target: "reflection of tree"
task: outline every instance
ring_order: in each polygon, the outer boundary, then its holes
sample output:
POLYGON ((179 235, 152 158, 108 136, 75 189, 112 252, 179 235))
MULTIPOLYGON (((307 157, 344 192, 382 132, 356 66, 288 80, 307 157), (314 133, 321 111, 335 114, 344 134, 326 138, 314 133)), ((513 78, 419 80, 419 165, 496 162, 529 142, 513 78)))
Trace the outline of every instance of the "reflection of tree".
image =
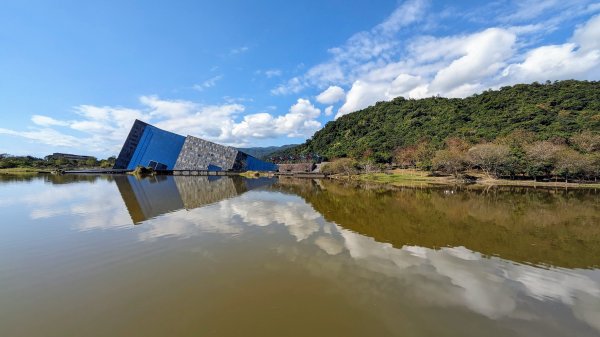
POLYGON ((283 181, 276 187, 299 194, 327 219, 346 228, 371 237, 381 242, 388 242, 399 248, 406 245, 414 245, 432 248, 463 246, 486 255, 495 255, 518 262, 540 263, 565 267, 585 267, 600 266, 600 208, 600 195, 591 190, 563 191, 516 188, 495 188, 490 190, 466 189, 456 191, 441 189, 368 189, 345 186, 337 182, 322 181, 323 190, 315 184, 306 182, 312 188, 298 187, 298 183, 288 184, 283 181), (307 192, 315 188, 319 189, 319 193, 307 192))

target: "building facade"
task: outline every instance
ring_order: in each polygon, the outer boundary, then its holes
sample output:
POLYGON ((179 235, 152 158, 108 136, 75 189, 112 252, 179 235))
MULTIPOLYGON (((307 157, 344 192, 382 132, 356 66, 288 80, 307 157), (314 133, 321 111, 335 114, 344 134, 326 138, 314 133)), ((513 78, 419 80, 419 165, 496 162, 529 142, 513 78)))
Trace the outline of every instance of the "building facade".
POLYGON ((136 119, 114 165, 114 169, 134 169, 138 166, 151 167, 158 170, 190 170, 229 171, 277 171, 277 165, 257 159, 232 147, 222 145, 191 136, 184 137, 158 128, 136 119))
POLYGON ((91 156, 80 155, 61 153, 54 153, 51 155, 49 155, 44 158, 47 160, 51 160, 62 159, 80 161, 84 161, 90 159, 96 159, 95 157, 91 156))

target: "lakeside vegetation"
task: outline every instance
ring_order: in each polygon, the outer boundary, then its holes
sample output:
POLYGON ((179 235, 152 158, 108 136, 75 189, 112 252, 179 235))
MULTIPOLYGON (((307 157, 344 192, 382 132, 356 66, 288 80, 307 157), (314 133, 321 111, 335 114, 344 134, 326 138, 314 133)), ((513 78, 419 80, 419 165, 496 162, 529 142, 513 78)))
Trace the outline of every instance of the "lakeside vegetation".
POLYGON ((63 158, 53 158, 52 156, 48 156, 45 158, 41 158, 30 156, 15 156, 7 154, 0 154, 0 173, 13 174, 31 174, 39 172, 47 172, 57 170, 63 170, 85 168, 109 168, 113 167, 116 159, 115 156, 99 160, 97 158, 91 157, 85 160, 70 160, 63 158))
POLYGON ((373 172, 393 168, 410 168, 462 178, 468 171, 477 170, 490 179, 532 180, 596 181, 600 175, 600 82, 568 80, 555 82, 523 84, 488 91, 462 99, 434 97, 422 99, 406 99, 399 97, 341 117, 329 123, 303 144, 277 154, 283 156, 301 156, 315 153, 332 162, 325 170, 344 175, 373 172))

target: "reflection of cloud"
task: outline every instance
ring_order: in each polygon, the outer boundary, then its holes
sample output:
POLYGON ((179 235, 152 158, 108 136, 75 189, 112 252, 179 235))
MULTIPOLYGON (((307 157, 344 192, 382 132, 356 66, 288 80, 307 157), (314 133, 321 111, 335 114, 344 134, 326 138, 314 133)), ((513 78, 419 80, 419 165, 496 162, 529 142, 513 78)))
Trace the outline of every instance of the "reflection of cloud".
POLYGON ((315 239, 315 244, 326 252, 331 255, 336 255, 342 252, 344 248, 344 246, 337 240, 331 237, 325 236, 320 236, 315 239))
POLYGON ((290 234, 300 241, 306 239, 319 230, 319 224, 315 221, 321 216, 299 198, 300 197, 259 191, 251 191, 235 198, 224 200, 213 205, 188 211, 179 211, 161 216, 143 223, 141 239, 147 240, 165 236, 171 236, 188 237, 208 232, 217 233, 239 233, 243 231, 243 225, 262 227, 277 224, 286 226, 290 234))
POLYGON ((76 224, 78 230, 118 228, 131 225, 131 220, 126 210, 123 206, 123 201, 118 195, 118 191, 113 183, 100 180, 95 181, 96 188, 90 189, 90 183, 86 182, 63 184, 54 184, 51 189, 36 185, 44 185, 44 181, 38 180, 33 182, 34 186, 27 186, 27 193, 15 193, 16 197, 0 199, 0 205, 7 206, 18 204, 28 206, 30 219, 41 220, 63 215, 72 215, 80 217, 76 224))
MULTIPOLYGON (((542 301, 550 300, 571 307, 575 316, 591 326, 600 329, 600 284, 586 275, 562 269, 544 269, 526 265, 512 263, 496 258, 483 258, 477 253, 461 247, 436 250, 420 247, 406 247, 397 250, 388 244, 377 242, 371 239, 340 228, 344 243, 350 254, 362 266, 377 272, 402 279, 424 277, 430 281, 449 280, 445 282, 446 292, 454 297, 448 304, 456 303, 466 306, 474 311, 491 318, 512 317, 523 315, 522 308, 518 308, 517 301, 524 295, 531 299, 542 301)), ((427 285, 415 283, 414 287, 427 287, 427 285)), ((536 316, 533 311, 529 316, 536 316)))

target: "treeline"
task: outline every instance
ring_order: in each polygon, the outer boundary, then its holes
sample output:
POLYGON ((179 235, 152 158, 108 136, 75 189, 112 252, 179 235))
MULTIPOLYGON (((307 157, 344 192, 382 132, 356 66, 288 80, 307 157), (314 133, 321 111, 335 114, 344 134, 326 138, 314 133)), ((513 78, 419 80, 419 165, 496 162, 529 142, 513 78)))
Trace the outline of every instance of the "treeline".
POLYGON ((50 156, 47 158, 39 158, 31 156, 15 156, 7 154, 0 154, 0 169, 21 168, 55 169, 56 168, 65 169, 83 167, 92 167, 111 168, 114 166, 116 158, 113 156, 106 159, 99 160, 92 157, 85 160, 70 160, 63 158, 59 158, 55 159, 50 156))
POLYGON ((472 144, 463 139, 457 138, 450 138, 446 140, 444 149, 435 150, 426 140, 410 146, 400 147, 394 152, 393 161, 396 165, 406 168, 419 168, 424 170, 437 171, 458 176, 471 169, 479 169, 491 178, 514 178, 527 177, 535 180, 539 179, 562 178, 566 181, 570 179, 585 180, 596 180, 600 175, 600 135, 587 131, 575 135, 568 139, 558 137, 543 141, 537 140, 534 133, 522 130, 518 130, 491 142, 472 144))
POLYGON ((526 178, 535 180, 542 179, 546 180, 555 179, 590 181, 600 179, 600 135, 586 130, 566 140, 561 138, 539 141, 532 132, 517 130, 492 142, 472 144, 462 138, 447 138, 444 148, 438 149, 425 139, 414 145, 399 147, 394 151, 391 164, 376 163, 366 155, 361 158, 341 158, 335 159, 323 168, 323 172, 335 174, 352 174, 379 171, 391 168, 409 168, 454 175, 457 179, 472 170, 480 170, 490 178, 500 178, 519 179, 526 178))

